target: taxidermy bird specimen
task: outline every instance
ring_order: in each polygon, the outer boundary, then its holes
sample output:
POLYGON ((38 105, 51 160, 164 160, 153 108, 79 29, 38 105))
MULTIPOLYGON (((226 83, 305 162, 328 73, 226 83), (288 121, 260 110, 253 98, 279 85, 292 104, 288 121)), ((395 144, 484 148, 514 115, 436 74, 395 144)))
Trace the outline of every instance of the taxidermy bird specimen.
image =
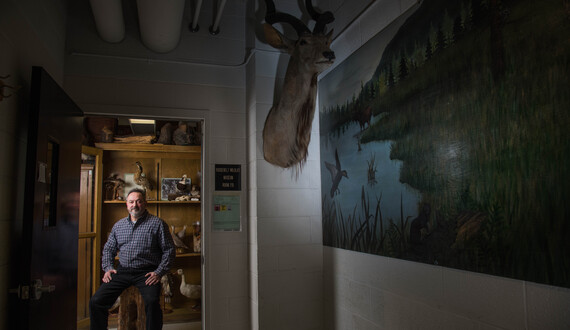
POLYGON ((136 164, 137 168, 136 172, 134 174, 133 179, 136 184, 142 186, 147 193, 149 192, 148 191, 153 189, 152 185, 143 170, 142 164, 138 161, 134 164, 136 164))
POLYGON ((326 168, 330 171, 331 175, 332 184, 330 192, 331 198, 333 198, 335 194, 340 192, 338 187, 341 180, 343 176, 348 179, 347 171, 341 169, 338 153, 338 149, 335 149, 335 156, 336 164, 334 165, 325 161, 326 168))
POLYGON ((194 184, 192 186, 191 184, 191 189, 190 193, 191 197, 195 199, 195 200, 199 200, 200 196, 200 187, 198 185, 194 184))
MULTIPOLYGON (((185 276, 182 269, 178 269, 177 272, 181 277, 181 281, 180 290, 181 294, 190 299, 200 299, 201 297, 201 285, 195 285, 188 283, 186 283, 185 278, 185 276)), ((195 309, 199 308, 200 304, 200 302, 199 302, 191 308, 195 309)))
POLYGON ((190 143, 190 137, 187 131, 188 127, 187 123, 180 121, 177 129, 173 131, 173 136, 172 138, 175 145, 189 145, 190 143))
POLYGON ((182 177, 182 180, 180 181, 176 184, 176 188, 181 192, 186 192, 190 186, 189 181, 186 174, 185 173, 182 177))
POLYGON ((187 225, 184 225, 182 229, 178 232, 176 233, 176 237, 177 235, 182 241, 186 235, 186 233, 187 225))
POLYGON ((163 144, 168 145, 172 143, 172 140, 173 128, 171 123, 166 123, 161 129, 159 138, 157 142, 157 144, 163 144))
POLYGON ((264 28, 265 39, 272 47, 286 51, 290 54, 290 58, 284 80, 281 96, 278 104, 272 107, 265 121, 263 132, 263 150, 265 160, 280 167, 287 168, 297 165, 299 170, 306 160, 311 134, 311 128, 315 111, 315 105, 317 90, 317 75, 332 65, 335 59, 335 54, 330 48, 332 37, 332 30, 325 35, 325 25, 334 21, 334 15, 330 12, 318 13, 314 9, 310 0, 306 0, 305 6, 311 17, 316 23, 312 32, 308 28, 301 20, 289 14, 277 12, 273 1, 266 0, 266 12, 264 28), (271 26, 277 23, 287 23, 296 29, 298 40, 290 39, 276 29, 271 26))
POLYGON ((165 299, 165 304, 170 304, 171 302, 171 298, 173 295, 172 288, 173 284, 173 280, 171 275, 172 274, 168 273, 161 277, 161 283, 165 299))
POLYGON ((201 252, 201 228, 200 221, 197 221, 193 223, 193 246, 194 252, 201 252))
POLYGON ((119 192, 125 185, 125 181, 122 179, 118 177, 118 173, 112 173, 108 178, 104 180, 104 184, 106 189, 112 191, 112 199, 115 200, 120 199, 119 192))
POLYGON ((176 233, 174 225, 171 225, 171 235, 174 241, 176 248, 181 249, 185 249, 190 250, 190 248, 184 243, 182 239, 184 238, 186 229, 187 227, 188 226, 184 225, 183 229, 176 233))

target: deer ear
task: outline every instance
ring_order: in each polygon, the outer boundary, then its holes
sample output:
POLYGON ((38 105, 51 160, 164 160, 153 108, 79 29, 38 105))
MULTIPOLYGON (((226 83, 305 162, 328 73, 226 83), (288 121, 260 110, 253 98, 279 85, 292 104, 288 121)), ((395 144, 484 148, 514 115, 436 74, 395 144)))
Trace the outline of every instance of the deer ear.
POLYGON ((289 51, 293 44, 290 40, 277 30, 269 24, 265 23, 264 25, 264 32, 266 40, 272 47, 279 49, 284 49, 289 51))

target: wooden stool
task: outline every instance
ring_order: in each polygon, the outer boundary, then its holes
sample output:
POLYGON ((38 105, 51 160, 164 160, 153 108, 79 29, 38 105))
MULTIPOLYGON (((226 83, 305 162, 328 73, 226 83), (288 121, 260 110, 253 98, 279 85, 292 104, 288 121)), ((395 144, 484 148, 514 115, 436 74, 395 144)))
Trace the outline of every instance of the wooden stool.
POLYGON ((144 330, 146 326, 146 317, 144 303, 139 290, 134 286, 130 286, 121 294, 120 299, 118 322, 118 330, 144 330))

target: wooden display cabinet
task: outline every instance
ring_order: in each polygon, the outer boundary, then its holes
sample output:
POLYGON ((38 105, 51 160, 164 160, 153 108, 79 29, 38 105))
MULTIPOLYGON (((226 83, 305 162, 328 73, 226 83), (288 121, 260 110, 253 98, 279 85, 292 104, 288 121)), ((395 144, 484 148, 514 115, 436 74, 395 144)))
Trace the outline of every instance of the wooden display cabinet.
MULTIPOLYGON (((158 216, 168 223, 171 230, 174 226, 174 231, 178 232, 186 226, 185 234, 183 241, 190 249, 177 249, 177 255, 171 269, 173 283, 171 290, 173 294, 170 304, 165 304, 164 311, 164 322, 184 322, 200 320, 201 316, 200 301, 183 296, 180 292, 181 276, 177 273, 177 269, 182 269, 185 276, 186 283, 201 285, 201 252, 193 252, 193 224, 198 221, 202 224, 201 215, 201 201, 183 201, 165 200, 167 196, 161 196, 161 183, 163 178, 181 178, 185 173, 192 183, 201 186, 199 175, 201 164, 201 146, 188 146, 145 144, 95 143, 96 147, 103 150, 103 178, 108 178, 113 174, 122 179, 129 178, 137 169, 135 164, 138 160, 142 164, 143 172, 150 181, 153 187, 147 194, 147 208, 149 212, 158 216)), ((134 186, 127 184, 119 194, 124 200, 112 199, 114 195, 104 191, 102 195, 103 202, 101 213, 101 231, 102 246, 105 242, 115 222, 128 215, 124 199, 125 194, 134 186)), ((114 321, 111 316, 110 325, 114 321)))

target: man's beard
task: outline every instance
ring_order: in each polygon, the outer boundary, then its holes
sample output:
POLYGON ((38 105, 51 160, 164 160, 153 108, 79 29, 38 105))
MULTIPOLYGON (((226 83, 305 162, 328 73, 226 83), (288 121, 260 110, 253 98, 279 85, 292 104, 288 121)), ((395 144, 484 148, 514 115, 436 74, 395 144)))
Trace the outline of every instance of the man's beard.
POLYGON ((140 208, 132 208, 129 210, 129 214, 136 219, 137 219, 144 213, 144 209, 140 208))

